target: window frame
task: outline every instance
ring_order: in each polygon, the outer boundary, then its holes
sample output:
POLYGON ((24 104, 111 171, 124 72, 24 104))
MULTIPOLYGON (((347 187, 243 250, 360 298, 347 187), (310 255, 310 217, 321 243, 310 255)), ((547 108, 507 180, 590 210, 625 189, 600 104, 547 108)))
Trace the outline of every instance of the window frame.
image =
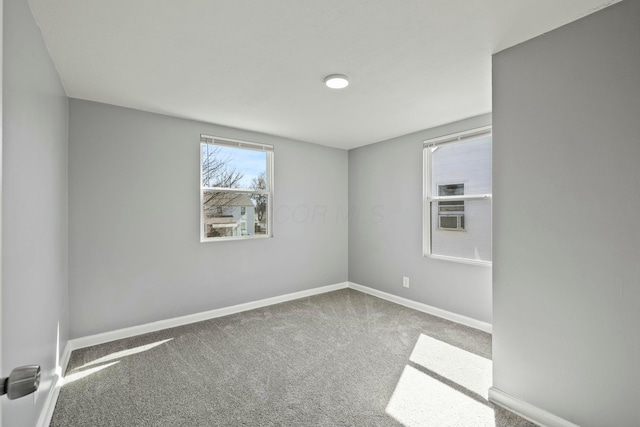
MULTIPOLYGON (((432 169, 432 154, 437 147, 472 140, 483 136, 492 134, 492 125, 480 127, 468 130, 426 140, 423 143, 423 256, 430 258, 467 264, 486 266, 492 266, 492 261, 482 260, 444 255, 435 254, 432 250, 432 238, 433 204, 443 201, 489 200, 492 204, 492 194, 468 194, 452 196, 441 196, 432 194, 432 188, 433 184, 431 175, 432 169)), ((466 222, 465 229, 442 229, 449 231, 466 231, 466 222)), ((437 219, 437 224, 439 227, 439 208, 438 206, 437 219)))
POLYGON ((274 147, 270 145, 251 142, 240 140, 200 134, 199 155, 200 162, 199 171, 200 190, 199 200, 200 220, 199 222, 201 243, 260 239, 271 238, 274 236, 273 229, 273 203, 274 185, 273 181, 274 159, 274 147), (204 201, 204 191, 212 191, 226 193, 262 194, 267 196, 267 208, 266 212, 267 218, 267 234, 239 236, 206 237, 205 232, 204 221, 205 221, 203 205, 204 201), (259 190, 240 188, 214 187, 203 186, 203 146, 208 144, 218 146, 266 152, 266 166, 265 177, 267 189, 263 190, 259 190))

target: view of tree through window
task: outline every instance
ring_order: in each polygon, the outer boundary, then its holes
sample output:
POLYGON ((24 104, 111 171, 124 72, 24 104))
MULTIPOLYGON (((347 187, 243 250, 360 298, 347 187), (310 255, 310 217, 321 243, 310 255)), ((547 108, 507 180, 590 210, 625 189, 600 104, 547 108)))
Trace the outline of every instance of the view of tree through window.
POLYGON ((201 240, 206 241, 224 238, 235 238, 269 236, 271 232, 269 209, 272 185, 270 179, 273 152, 272 147, 258 144, 201 137, 201 240))

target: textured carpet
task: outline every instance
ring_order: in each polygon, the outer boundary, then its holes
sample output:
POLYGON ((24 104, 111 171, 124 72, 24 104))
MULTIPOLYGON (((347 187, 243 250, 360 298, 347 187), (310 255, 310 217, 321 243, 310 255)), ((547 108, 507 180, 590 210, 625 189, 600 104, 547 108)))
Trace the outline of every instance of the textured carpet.
POLYGON ((191 426, 459 426, 524 427, 532 424, 486 401, 486 389, 491 383, 491 335, 416 311, 350 289, 346 289, 74 351, 71 357, 51 423, 51 427, 100 426, 191 426))

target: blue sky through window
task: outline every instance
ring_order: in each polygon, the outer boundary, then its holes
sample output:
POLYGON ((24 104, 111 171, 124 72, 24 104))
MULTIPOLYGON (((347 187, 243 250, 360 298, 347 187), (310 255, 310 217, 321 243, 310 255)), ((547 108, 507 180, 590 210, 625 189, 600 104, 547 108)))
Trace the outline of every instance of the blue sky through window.
MULTIPOLYGON (((234 169, 242 174, 243 178, 238 183, 238 188, 251 188, 252 179, 256 178, 262 174, 266 176, 267 154, 265 151, 260 151, 241 148, 229 147, 214 145, 209 145, 208 150, 216 149, 217 157, 225 160, 227 169, 234 169)), ((208 143, 202 146, 203 154, 206 153, 208 143)))

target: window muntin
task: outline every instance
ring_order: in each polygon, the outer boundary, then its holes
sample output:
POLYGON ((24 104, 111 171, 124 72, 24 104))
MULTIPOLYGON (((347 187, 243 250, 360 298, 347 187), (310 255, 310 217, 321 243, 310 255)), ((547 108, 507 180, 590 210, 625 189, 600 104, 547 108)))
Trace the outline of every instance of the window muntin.
POLYGON ((272 236, 272 232, 273 156, 273 146, 264 145, 201 135, 200 177, 201 183, 201 213, 200 230, 201 242, 266 237, 272 236))
POLYGON ((425 193, 424 222, 424 252, 426 256, 476 264, 491 265, 491 229, 492 167, 491 148, 492 140, 490 127, 470 131, 425 141, 424 148, 425 193))

